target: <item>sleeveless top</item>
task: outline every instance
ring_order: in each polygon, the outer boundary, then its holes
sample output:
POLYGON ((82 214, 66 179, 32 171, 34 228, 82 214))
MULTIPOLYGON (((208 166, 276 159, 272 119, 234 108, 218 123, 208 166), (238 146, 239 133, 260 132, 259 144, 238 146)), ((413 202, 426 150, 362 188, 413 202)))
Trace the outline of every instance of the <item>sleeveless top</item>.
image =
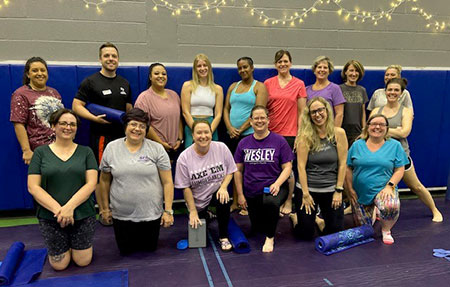
MULTIPOLYGON (((392 117, 388 117, 389 124, 389 128, 394 128, 401 127, 402 125, 402 118, 404 106, 400 104, 400 107, 397 113, 397 114, 392 117)), ((408 156, 410 155, 410 151, 408 142, 406 138, 393 138, 400 142, 405 152, 408 156)), ((378 112, 378 113, 382 113, 382 111, 385 106, 381 106, 378 112)))
MULTIPOLYGON (((235 93, 238 87, 242 81, 238 82, 235 87, 232 91, 230 97, 230 121, 232 126, 238 129, 250 116, 251 111, 254 106, 256 102, 256 96, 254 92, 254 88, 257 82, 256 80, 253 80, 252 84, 248 91, 244 93, 235 93)), ((252 127, 247 128, 241 135, 248 135, 253 133, 254 131, 252 127)))
POLYGON ((204 115, 205 116, 214 116, 214 112, 215 100, 216 96, 214 91, 208 86, 206 87, 198 85, 195 91, 191 92, 191 115, 194 116, 204 115))
POLYGON ((337 180, 338 162, 338 156, 336 144, 332 143, 326 138, 320 140, 321 146, 320 150, 316 152, 309 151, 306 167, 306 170, 308 187, 309 191, 316 192, 334 192, 337 180))

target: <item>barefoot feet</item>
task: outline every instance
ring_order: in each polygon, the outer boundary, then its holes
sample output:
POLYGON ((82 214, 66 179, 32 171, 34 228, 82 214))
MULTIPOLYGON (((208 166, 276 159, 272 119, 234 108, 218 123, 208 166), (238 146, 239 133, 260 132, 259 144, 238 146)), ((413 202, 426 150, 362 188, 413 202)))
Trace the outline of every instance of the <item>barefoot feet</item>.
POLYGON ((269 238, 267 236, 264 244, 262 248, 262 252, 268 253, 273 252, 274 246, 274 238, 269 238))
POLYGON ((443 222, 443 218, 442 214, 437 209, 437 207, 435 211, 433 211, 433 217, 432 221, 435 222, 443 222))

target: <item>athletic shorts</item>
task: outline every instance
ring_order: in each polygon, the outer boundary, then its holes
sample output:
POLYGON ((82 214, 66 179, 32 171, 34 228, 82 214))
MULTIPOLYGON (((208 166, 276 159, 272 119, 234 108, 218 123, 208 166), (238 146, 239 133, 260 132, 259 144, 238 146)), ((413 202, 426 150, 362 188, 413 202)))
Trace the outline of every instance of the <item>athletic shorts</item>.
POLYGON ((405 166, 405 171, 407 171, 411 168, 412 164, 412 159, 409 155, 408 158, 408 162, 405 166))
POLYGON ((95 215, 80 220, 76 220, 73 226, 71 225, 61 228, 59 224, 56 220, 39 219, 39 228, 44 239, 46 247, 47 247, 49 256, 53 256, 60 255, 66 252, 70 249, 80 250, 84 250, 92 247, 96 221, 95 215))

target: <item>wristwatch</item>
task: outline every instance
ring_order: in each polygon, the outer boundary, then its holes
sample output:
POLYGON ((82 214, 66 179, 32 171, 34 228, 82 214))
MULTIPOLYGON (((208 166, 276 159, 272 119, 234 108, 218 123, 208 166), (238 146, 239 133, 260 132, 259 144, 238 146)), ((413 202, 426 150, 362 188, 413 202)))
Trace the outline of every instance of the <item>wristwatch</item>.
POLYGON ((176 139, 181 142, 180 143, 180 144, 184 144, 184 140, 182 139, 176 139))
POLYGON ((173 215, 174 213, 174 211, 172 210, 164 210, 164 212, 170 215, 173 215))
POLYGON ((395 190, 395 184, 393 182, 389 181, 387 185, 391 187, 393 189, 391 190, 395 190))
POLYGON ((344 188, 342 187, 335 187, 335 192, 340 193, 342 193, 344 190, 344 188))

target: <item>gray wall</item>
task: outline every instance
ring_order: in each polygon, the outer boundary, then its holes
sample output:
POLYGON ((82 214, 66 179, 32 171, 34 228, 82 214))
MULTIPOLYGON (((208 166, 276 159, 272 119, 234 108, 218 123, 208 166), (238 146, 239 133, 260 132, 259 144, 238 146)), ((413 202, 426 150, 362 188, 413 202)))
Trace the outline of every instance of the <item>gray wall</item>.
MULTIPOLYGON (((308 16, 303 24, 292 27, 280 25, 265 25, 255 16, 251 16, 248 9, 242 8, 243 0, 227 1, 230 6, 221 8, 221 14, 211 11, 203 13, 199 20, 194 14, 183 13, 178 17, 171 16, 171 12, 161 7, 155 13, 152 0, 116 1, 102 5, 103 14, 98 15, 94 8, 86 9, 82 0, 10 0, 10 5, 0 10, 0 61, 24 60, 33 55, 39 55, 50 61, 97 62, 97 49, 104 41, 111 41, 119 46, 122 62, 146 62, 161 61, 165 63, 191 63, 196 53, 203 52, 209 56, 214 64, 234 64, 238 57, 246 55, 252 56, 257 64, 271 64, 275 50, 286 48, 291 51, 296 65, 310 65, 314 58, 321 54, 329 55, 337 65, 342 65, 350 58, 359 59, 366 66, 384 66, 394 63, 409 67, 450 67, 450 44, 449 29, 437 33, 425 27, 426 21, 419 15, 411 11, 412 1, 404 4, 397 9, 390 21, 380 20, 376 27, 369 21, 360 24, 352 20, 347 22, 337 15, 335 4, 326 4, 318 6, 319 11, 308 16)), ((310 7, 314 0, 253 0, 251 5, 265 8, 266 13, 280 18, 286 11, 294 12, 304 7, 310 7)), ((419 1, 418 4, 440 21, 450 19, 450 6, 447 0, 419 1)), ((342 0, 340 4, 352 10, 357 2, 361 10, 374 11, 387 8, 391 2, 386 0, 342 0)), ((204 3, 204 1, 189 0, 188 3, 204 3)), ((174 5, 183 1, 167 0, 174 5)))

